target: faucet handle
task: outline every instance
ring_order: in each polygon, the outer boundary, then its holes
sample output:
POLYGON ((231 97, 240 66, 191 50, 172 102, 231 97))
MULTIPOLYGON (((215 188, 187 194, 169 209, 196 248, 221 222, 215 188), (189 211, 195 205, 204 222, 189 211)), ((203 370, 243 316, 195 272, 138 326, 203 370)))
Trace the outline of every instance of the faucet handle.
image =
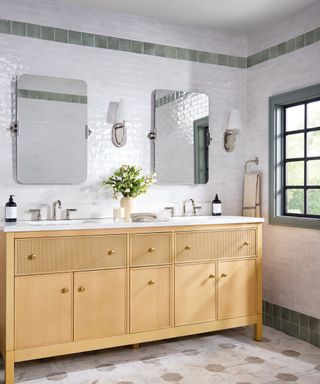
POLYGON ((78 210, 76 209, 66 209, 66 220, 70 220, 71 219, 70 214, 70 212, 75 212, 78 210))
POLYGON ((199 210, 203 207, 201 206, 194 206, 193 209, 194 216, 197 216, 197 210, 199 210))
POLYGON ((171 211, 170 212, 171 217, 174 217, 175 213, 175 208, 173 207, 166 207, 163 209, 167 210, 171 211))
POLYGON ((36 213, 36 219, 37 221, 41 221, 41 209, 29 209, 29 212, 32 213, 36 213))

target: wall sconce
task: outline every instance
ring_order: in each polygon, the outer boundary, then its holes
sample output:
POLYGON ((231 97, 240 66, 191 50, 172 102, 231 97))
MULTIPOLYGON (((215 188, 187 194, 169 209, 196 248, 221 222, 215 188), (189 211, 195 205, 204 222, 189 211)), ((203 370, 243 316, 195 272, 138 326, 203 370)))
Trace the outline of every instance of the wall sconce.
POLYGON ((115 123, 113 124, 112 131, 112 142, 114 146, 118 147, 122 147, 126 144, 127 140, 127 130, 126 123, 128 120, 129 116, 127 103, 122 99, 121 98, 118 104, 118 109, 116 114, 115 123))
POLYGON ((240 112, 238 109, 234 109, 230 111, 227 127, 227 128, 224 134, 224 147, 227 152, 231 152, 235 149, 236 138, 239 132, 242 128, 242 124, 241 119, 240 112))

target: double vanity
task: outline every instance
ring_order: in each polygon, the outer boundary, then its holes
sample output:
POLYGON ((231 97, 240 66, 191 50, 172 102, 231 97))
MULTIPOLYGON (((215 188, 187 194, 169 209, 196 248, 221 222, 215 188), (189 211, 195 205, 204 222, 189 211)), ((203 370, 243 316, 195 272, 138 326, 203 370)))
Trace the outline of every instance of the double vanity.
POLYGON ((174 218, 169 221, 146 223, 115 223, 111 220, 72 220, 68 222, 35 222, 0 225, 0 348, 5 361, 5 372, 6 384, 14 384, 14 363, 34 359, 152 341, 214 331, 241 326, 254 325, 254 338, 260 341, 262 337, 262 286, 261 269, 262 247, 262 218, 222 217, 206 217, 174 218))

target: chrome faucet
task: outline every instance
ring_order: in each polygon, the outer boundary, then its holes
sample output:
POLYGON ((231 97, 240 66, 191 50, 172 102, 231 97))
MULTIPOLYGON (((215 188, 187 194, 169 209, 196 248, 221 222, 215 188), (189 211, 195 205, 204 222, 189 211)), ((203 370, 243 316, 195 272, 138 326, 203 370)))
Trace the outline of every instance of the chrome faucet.
POLYGON ((197 210, 202 208, 200 207, 202 206, 196 206, 194 200, 194 199, 190 198, 192 199, 188 199, 184 200, 183 205, 183 216, 186 216, 186 203, 191 202, 192 206, 192 215, 195 216, 197 215, 197 210))
POLYGON ((61 202, 62 201, 58 200, 54 202, 53 205, 53 211, 52 220, 56 220, 56 212, 57 206, 58 204, 58 209, 61 209, 62 205, 61 206, 61 202))

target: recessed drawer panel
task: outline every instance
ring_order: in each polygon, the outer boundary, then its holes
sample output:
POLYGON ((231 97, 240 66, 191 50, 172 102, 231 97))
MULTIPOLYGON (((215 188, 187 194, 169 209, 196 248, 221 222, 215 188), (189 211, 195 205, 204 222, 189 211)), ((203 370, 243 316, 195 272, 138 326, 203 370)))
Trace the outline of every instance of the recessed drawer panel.
POLYGON ((126 235, 109 235, 107 236, 95 236, 73 237, 22 239, 16 240, 16 255, 15 270, 16 274, 31 274, 64 271, 109 268, 126 267, 126 235))
POLYGON ((171 261, 171 233, 157 233, 155 234, 135 234, 131 236, 131 266, 154 265, 169 264, 171 261))
POLYGON ((207 260, 213 259, 254 256, 256 253, 256 246, 255 239, 256 233, 254 229, 249 229, 247 230, 235 230, 213 231, 178 232, 176 235, 176 262, 183 262, 207 260))

